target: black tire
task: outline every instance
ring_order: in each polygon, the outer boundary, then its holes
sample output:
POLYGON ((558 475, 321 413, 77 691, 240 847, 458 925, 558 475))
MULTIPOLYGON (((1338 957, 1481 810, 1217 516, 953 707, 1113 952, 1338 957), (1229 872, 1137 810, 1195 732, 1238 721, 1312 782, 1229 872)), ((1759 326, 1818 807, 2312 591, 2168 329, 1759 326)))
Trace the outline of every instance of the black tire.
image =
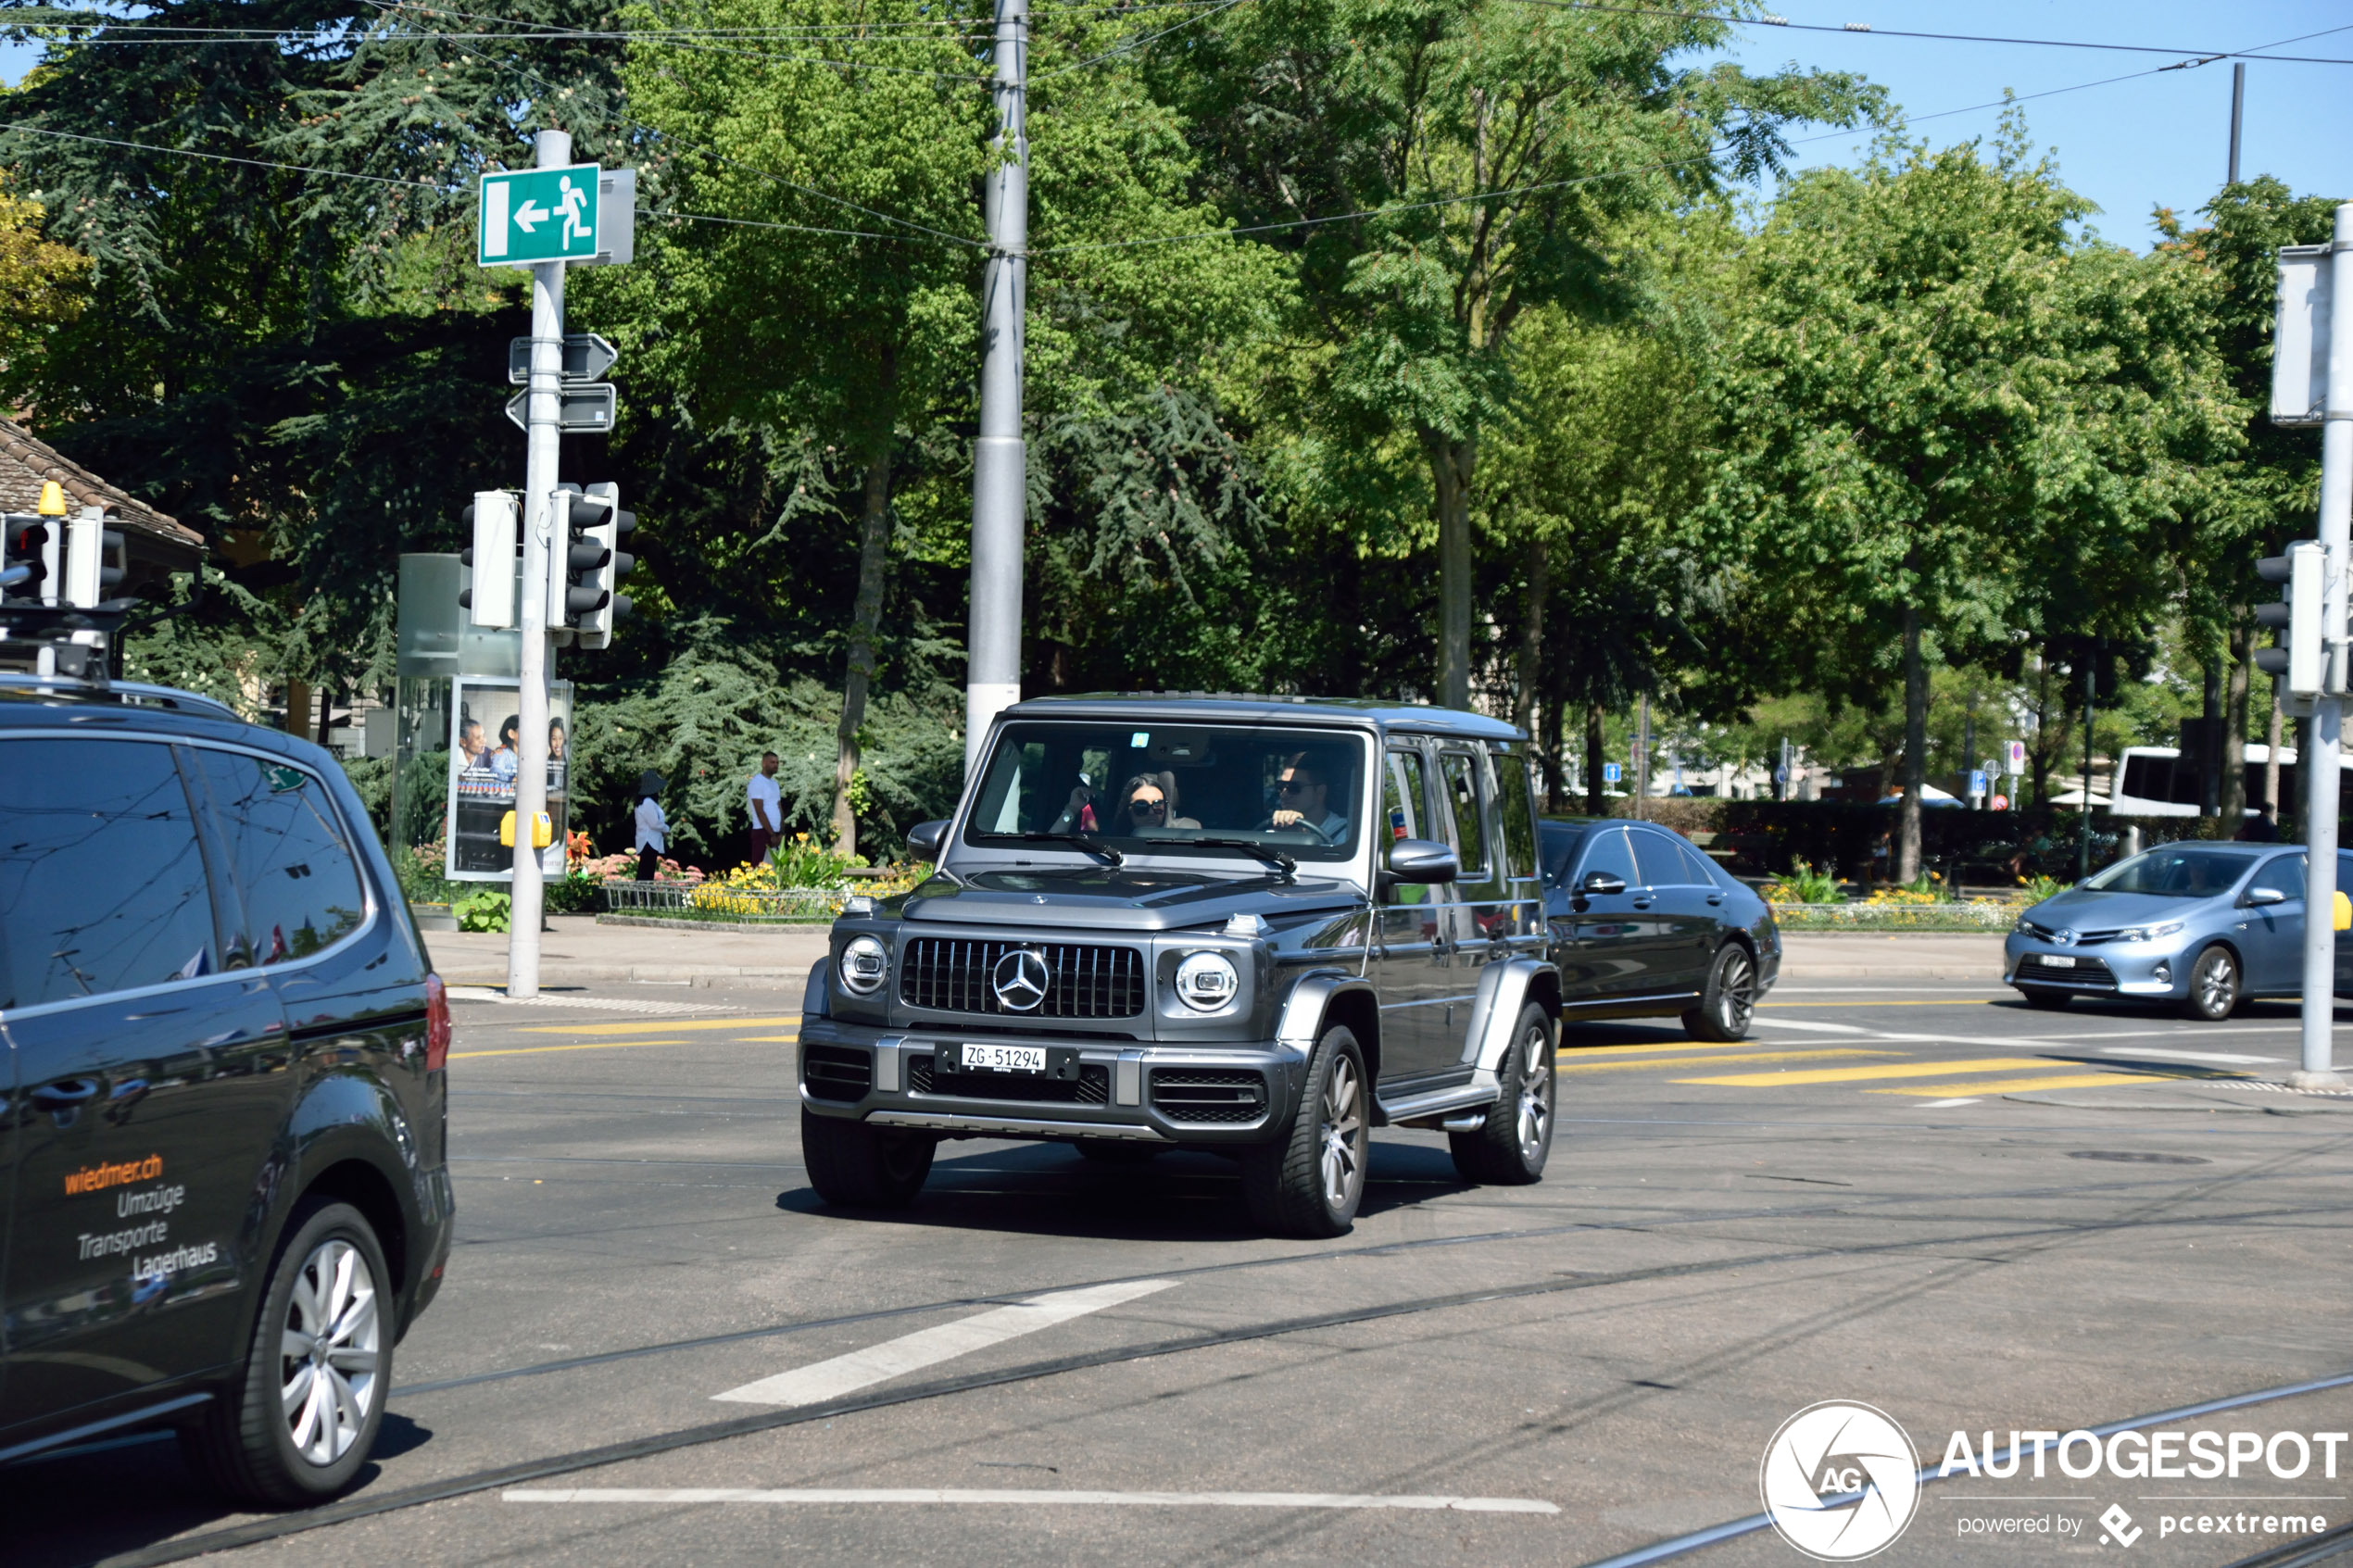
POLYGON ((1554 1068, 1553 1019, 1540 1004, 1525 1005, 1515 1024, 1512 1047, 1497 1071, 1501 1085, 1497 1101, 1479 1131, 1449 1135, 1450 1150, 1458 1171, 1469 1181, 1489 1185, 1529 1185, 1541 1180, 1551 1147, 1554 1120, 1554 1068))
POLYGON ((1747 948, 1738 941, 1727 941, 1718 950, 1707 972, 1699 1006, 1681 1014, 1681 1022, 1690 1036, 1700 1041, 1725 1043, 1744 1040, 1750 1033, 1756 996, 1756 966, 1747 948))
POLYGON ((1254 1223, 1274 1234, 1304 1238, 1327 1238, 1348 1234, 1362 1198, 1368 1158, 1371 1092, 1361 1051, 1351 1030, 1337 1025, 1322 1035, 1308 1063, 1299 1106, 1290 1129, 1277 1142, 1248 1147, 1242 1158, 1242 1189, 1254 1223))
POLYGON ((2200 951, 2190 968, 2187 995, 2179 1005, 2182 1016, 2194 1021, 2218 1022, 2228 1019, 2242 1000, 2242 982, 2238 962, 2230 950, 2220 944, 2212 944, 2200 951))
POLYGON ((231 1498, 266 1509, 313 1505, 347 1488, 367 1461, 381 1428, 397 1333, 396 1286, 372 1228, 359 1210, 343 1203, 311 1198, 296 1209, 274 1258, 241 1374, 180 1436, 192 1469, 231 1498), (286 1392, 301 1385, 295 1414, 285 1413, 286 1392), (285 1354, 296 1344, 308 1344, 309 1353, 285 1354))
POLYGON ((2072 1002, 2072 993, 2037 988, 2021 988, 2020 992, 2029 1006, 2037 1009, 2051 1010, 2064 1010, 2072 1002))
POLYGON ((937 1139, 919 1131, 873 1126, 865 1123, 819 1115, 804 1106, 801 1115, 801 1142, 805 1164, 814 1189, 831 1206, 858 1209, 900 1209, 911 1203, 927 1181, 937 1139))
POLYGON ((1077 1154, 1089 1160, 1113 1165, 1135 1166, 1147 1164, 1162 1151, 1160 1146, 1132 1140, 1081 1138, 1075 1145, 1077 1154))

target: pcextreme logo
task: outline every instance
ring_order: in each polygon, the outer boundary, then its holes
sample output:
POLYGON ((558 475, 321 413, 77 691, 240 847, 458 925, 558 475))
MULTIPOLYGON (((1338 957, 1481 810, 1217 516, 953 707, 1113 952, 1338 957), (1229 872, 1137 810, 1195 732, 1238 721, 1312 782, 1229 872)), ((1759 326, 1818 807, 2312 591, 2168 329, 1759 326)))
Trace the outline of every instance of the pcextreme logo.
POLYGON ((1848 1562, 1872 1556, 1897 1539, 1910 1524, 1919 1503, 1919 1461, 1909 1437, 1894 1420, 1874 1407, 1847 1401, 1823 1401, 1802 1410, 1782 1424, 1768 1445, 1760 1470, 1760 1491, 1767 1514, 1778 1535, 1799 1551, 1820 1562, 1848 1562))

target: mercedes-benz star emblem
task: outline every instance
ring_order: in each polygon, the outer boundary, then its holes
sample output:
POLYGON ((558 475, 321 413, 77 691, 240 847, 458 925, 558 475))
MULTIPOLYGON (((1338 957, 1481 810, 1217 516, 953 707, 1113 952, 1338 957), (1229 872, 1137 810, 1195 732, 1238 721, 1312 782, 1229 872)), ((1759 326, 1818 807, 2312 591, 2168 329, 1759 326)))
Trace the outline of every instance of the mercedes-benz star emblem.
POLYGON ((992 969, 992 987, 999 1003, 1008 1011, 1024 1012, 1033 1011, 1044 1002, 1051 975, 1042 954, 1029 948, 1019 948, 1004 953, 992 969))

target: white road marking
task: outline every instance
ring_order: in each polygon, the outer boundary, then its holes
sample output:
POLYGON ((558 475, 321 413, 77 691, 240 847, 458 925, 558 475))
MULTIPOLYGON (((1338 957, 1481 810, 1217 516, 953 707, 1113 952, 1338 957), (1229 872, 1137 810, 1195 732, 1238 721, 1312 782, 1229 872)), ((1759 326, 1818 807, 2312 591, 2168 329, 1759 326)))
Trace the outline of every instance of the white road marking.
POLYGON ((2279 1057, 2198 1051, 2159 1047, 2106 1047, 2098 1054, 2124 1057, 2152 1057, 2230 1065, 2278 1064, 2286 1060, 2279 1057))
POLYGON ((1123 1282, 1044 1295, 739 1386, 713 1396, 713 1399, 776 1406, 796 1406, 820 1402, 1173 1286, 1174 1279, 1123 1282))
POLYGON ((1864 1035, 1876 1033, 1861 1026, 1757 1016, 1752 1018, 1752 1024, 1760 1027, 1776 1027, 1813 1032, 1864 1035))
POLYGON ((1912 1109, 1928 1110, 1949 1109, 1981 1103, 1980 1098, 1944 1098, 1926 1102, 1917 1105, 1912 1109))
POLYGON ((1559 1506, 1542 1499, 1451 1496, 1229 1492, 1139 1492, 955 1488, 821 1488, 778 1489, 679 1487, 636 1488, 511 1489, 501 1494, 503 1501, 538 1503, 717 1503, 786 1505, 858 1504, 1207 1507, 1287 1509, 1451 1511, 1554 1515, 1559 1506))

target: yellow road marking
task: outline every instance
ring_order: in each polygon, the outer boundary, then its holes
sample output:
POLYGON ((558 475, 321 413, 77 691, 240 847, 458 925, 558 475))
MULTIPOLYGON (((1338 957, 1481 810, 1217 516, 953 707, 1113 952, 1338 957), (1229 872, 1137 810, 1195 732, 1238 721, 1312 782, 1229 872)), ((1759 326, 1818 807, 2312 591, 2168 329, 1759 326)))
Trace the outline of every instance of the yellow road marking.
POLYGON ((1744 1074, 1675 1080, 1680 1083, 1737 1086, 1780 1086, 1834 1083, 1881 1078, 1922 1077, 1956 1073, 1979 1073, 2048 1070, 2056 1064, 2045 1059, 1997 1058, 1943 1062, 1910 1062, 1889 1065, 1744 1074))
POLYGON ((523 1026, 520 1033, 557 1033, 580 1035, 592 1035, 731 1029, 799 1024, 799 1014, 771 1017, 739 1018, 592 1025, 559 1025, 523 1026))
MULTIPOLYGON (((1899 1052, 1845 1048, 1823 1048, 1745 1053, 1710 1058, 1682 1058, 1665 1060, 1622 1060, 1579 1064, 1557 1064, 1556 1073, 1587 1073, 1605 1071, 1627 1071, 1658 1067, 1682 1067, 1725 1061, 1739 1062, 1869 1056, 1883 1057, 1903 1055, 1899 1052)), ((1735 1080, 1685 1080, 1702 1082, 1727 1082, 1735 1080)))
POLYGON ((1721 1052, 1755 1047, 1760 1042, 1749 1041, 1705 1043, 1685 1039, 1667 1043, 1631 1043, 1556 1047, 1556 1055, 1564 1059, 1591 1056, 1649 1053, 1721 1052))
POLYGON ((744 1036, 729 1043, 797 1043, 799 1037, 798 1033, 785 1035, 744 1036))
POLYGON ((634 1048, 642 1047, 676 1046, 696 1043, 685 1040, 637 1040, 603 1042, 583 1045, 532 1047, 517 1047, 470 1051, 454 1051, 449 1053, 452 1060, 474 1058, 597 1049, 634 1048))
POLYGON ((1869 1090, 1865 1092, 1921 1096, 1982 1095, 2110 1085, 2132 1082, 2168 1081, 2214 1081, 2202 1074, 2196 1076, 2145 1073, 2106 1073, 1987 1082, 1981 1080, 1961 1084, 1922 1086, 1918 1085, 1869 1090))

